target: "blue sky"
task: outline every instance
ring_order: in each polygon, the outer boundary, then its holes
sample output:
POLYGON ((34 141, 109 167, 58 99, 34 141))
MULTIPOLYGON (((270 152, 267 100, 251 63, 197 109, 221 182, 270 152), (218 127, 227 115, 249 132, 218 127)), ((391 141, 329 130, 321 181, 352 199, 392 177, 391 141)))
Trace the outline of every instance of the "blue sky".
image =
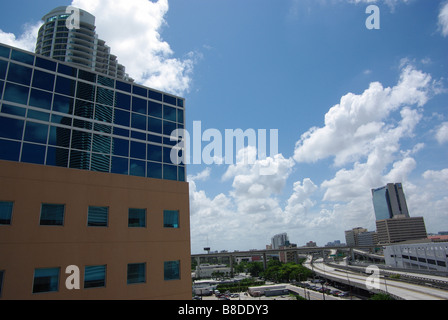
MULTIPOLYGON (((291 242, 302 245, 311 240, 321 245, 337 239, 345 242, 344 231, 359 226, 375 231, 375 224, 370 189, 392 182, 403 182, 411 216, 424 216, 428 232, 448 231, 448 98, 448 6, 446 1, 429 0, 244 0, 158 0, 97 1, 73 0, 74 4, 96 15, 98 36, 104 39, 137 82, 184 96, 186 100, 187 129, 191 134, 194 121, 201 121, 202 130, 216 129, 224 135, 225 129, 278 129, 278 156, 269 158, 279 167, 275 175, 261 177, 256 169, 260 162, 247 165, 236 162, 232 165, 189 165, 192 253, 199 253, 206 245, 215 250, 241 250, 264 247, 276 233, 287 232, 291 242), (372 3, 380 9, 380 30, 368 30, 365 25, 367 7, 372 3)), ((39 1, 24 0, 0 4, 0 40, 32 50, 35 39, 23 35, 36 31, 40 17, 58 5, 69 5, 73 1, 39 1)))

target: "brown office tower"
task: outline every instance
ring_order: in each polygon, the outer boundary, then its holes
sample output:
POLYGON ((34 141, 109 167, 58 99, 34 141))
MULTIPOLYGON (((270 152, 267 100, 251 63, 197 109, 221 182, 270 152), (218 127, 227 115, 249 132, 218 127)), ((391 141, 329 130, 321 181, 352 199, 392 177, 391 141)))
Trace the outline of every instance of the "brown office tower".
MULTIPOLYGON (((0 44, 0 299, 153 299, 168 300, 191 299, 189 200, 189 192, 184 163, 174 164, 170 157, 173 146, 178 147, 178 142, 170 139, 172 130, 184 128, 184 99, 179 97, 155 90, 81 66, 0 44)), ((63 27, 67 16, 59 15, 46 22, 46 28, 63 27)))

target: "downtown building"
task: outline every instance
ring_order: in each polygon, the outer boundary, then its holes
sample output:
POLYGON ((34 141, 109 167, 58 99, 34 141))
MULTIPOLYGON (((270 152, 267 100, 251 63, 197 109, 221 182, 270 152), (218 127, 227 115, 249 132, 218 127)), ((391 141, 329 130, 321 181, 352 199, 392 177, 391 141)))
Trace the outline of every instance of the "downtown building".
POLYGON ((411 240, 419 240, 428 238, 423 217, 410 217, 402 185, 401 183, 390 183, 383 187, 371 190, 372 194, 372 198, 376 219, 377 239, 379 244, 385 244, 396 243, 411 240))
MULTIPOLYGON (((191 299, 189 191, 184 164, 172 164, 169 153, 176 142, 169 139, 172 130, 185 128, 185 102, 183 98, 136 84, 120 75, 88 66, 0 44, 0 299, 191 299)), ((52 21, 46 20, 42 30, 47 30, 47 24, 65 19, 58 14, 52 21)))

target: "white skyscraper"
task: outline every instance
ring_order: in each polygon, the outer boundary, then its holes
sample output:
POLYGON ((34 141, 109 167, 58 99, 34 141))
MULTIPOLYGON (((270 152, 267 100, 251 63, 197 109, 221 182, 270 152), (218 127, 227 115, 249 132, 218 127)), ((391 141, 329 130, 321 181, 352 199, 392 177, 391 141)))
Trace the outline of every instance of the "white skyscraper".
POLYGON ((86 67, 94 71, 110 76, 116 77, 120 79, 133 81, 125 72, 125 67, 117 62, 117 57, 110 52, 110 48, 106 45, 104 40, 99 39, 95 31, 95 17, 86 11, 72 7, 60 6, 51 11, 42 18, 44 23, 39 30, 35 53, 59 60, 72 63, 86 67))

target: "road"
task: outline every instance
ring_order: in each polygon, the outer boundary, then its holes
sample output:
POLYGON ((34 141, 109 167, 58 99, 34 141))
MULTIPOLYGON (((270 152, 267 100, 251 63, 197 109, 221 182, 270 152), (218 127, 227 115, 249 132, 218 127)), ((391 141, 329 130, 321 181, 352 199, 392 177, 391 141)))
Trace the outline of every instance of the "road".
POLYGON ((351 285, 355 285, 359 287, 365 288, 369 285, 374 288, 405 300, 448 300, 448 291, 435 288, 387 279, 381 276, 376 283, 373 281, 374 277, 344 270, 341 270, 331 266, 323 264, 322 260, 318 260, 312 263, 314 264, 307 266, 325 277, 329 277, 340 281, 346 283, 350 282, 351 285))

